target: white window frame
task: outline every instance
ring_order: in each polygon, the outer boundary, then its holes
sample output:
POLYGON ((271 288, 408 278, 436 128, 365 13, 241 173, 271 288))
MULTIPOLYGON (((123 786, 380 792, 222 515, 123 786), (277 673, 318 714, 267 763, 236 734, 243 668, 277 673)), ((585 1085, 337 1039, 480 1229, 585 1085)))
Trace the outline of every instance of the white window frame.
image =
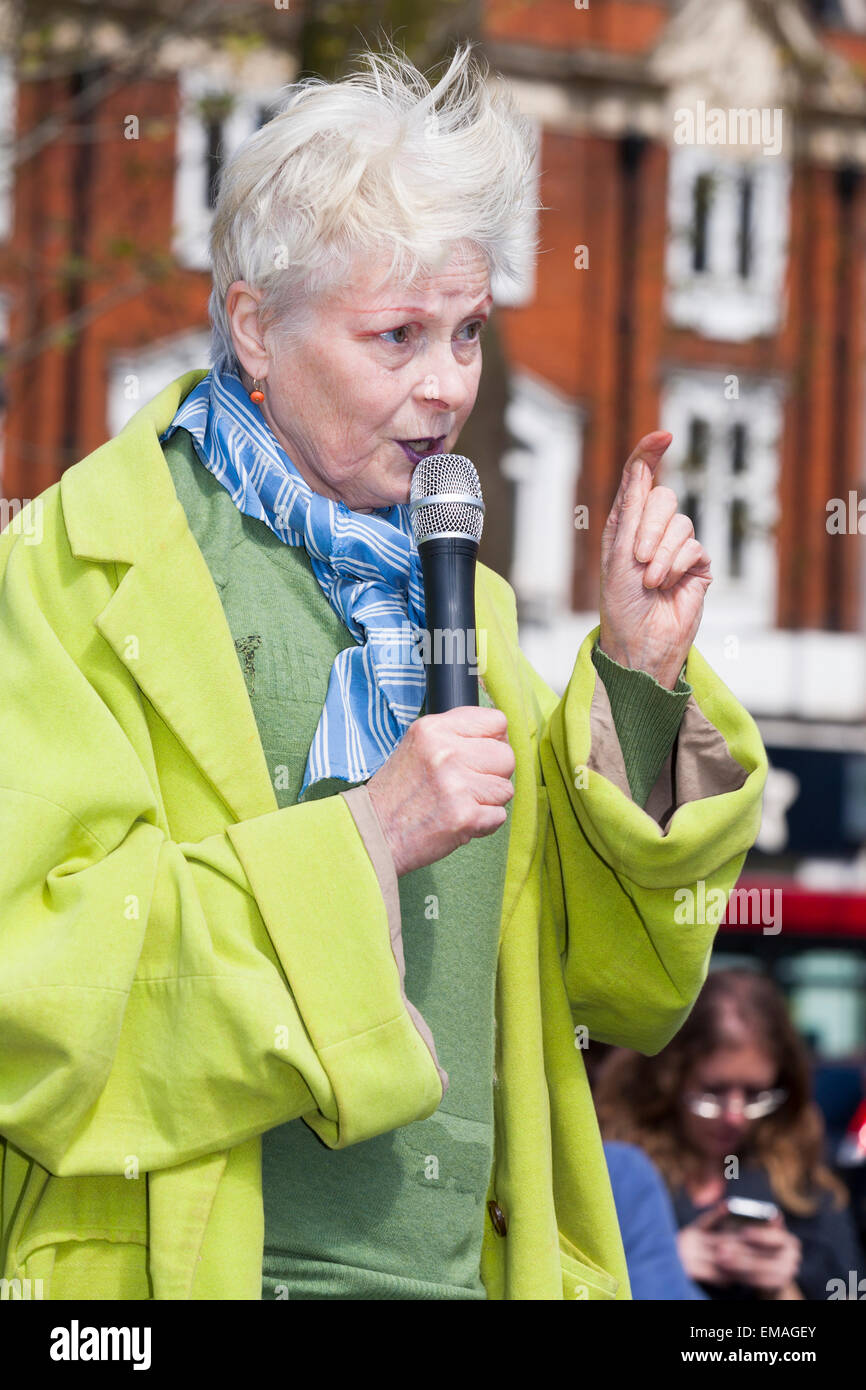
POLYGON ((518 599, 523 622, 546 625, 571 610, 571 586, 576 538, 587 533, 574 531, 575 494, 580 473, 584 414, 579 405, 527 371, 516 370, 511 375, 505 422, 517 443, 503 455, 500 466, 502 474, 514 483, 514 515, 513 554, 510 579, 518 599))
POLYGON ((674 145, 669 151, 666 314, 673 325, 692 329, 708 337, 736 342, 778 331, 787 311, 785 278, 789 240, 791 172, 789 162, 780 155, 723 155, 711 147, 674 145), (695 186, 702 174, 713 179, 714 194, 708 222, 707 266, 702 271, 693 268, 693 225, 695 186), (751 237, 751 262, 748 277, 742 277, 738 270, 739 184, 745 174, 752 179, 751 237))
POLYGON ((775 530, 779 514, 778 493, 783 422, 783 388, 780 381, 733 379, 720 373, 682 370, 669 374, 662 392, 660 415, 665 429, 674 437, 663 459, 658 481, 676 492, 680 512, 690 492, 700 497, 697 536, 711 558, 713 581, 706 595, 706 623, 739 632, 776 626, 777 563, 775 530), (729 568, 730 503, 739 497, 746 505, 747 525, 742 550, 742 574, 734 577, 729 568), (708 422, 706 460, 699 474, 685 467, 690 443, 692 417, 708 422), (739 423, 746 430, 745 467, 741 474, 732 472, 733 429, 739 423), (728 395, 736 388, 739 397, 728 400, 728 395))

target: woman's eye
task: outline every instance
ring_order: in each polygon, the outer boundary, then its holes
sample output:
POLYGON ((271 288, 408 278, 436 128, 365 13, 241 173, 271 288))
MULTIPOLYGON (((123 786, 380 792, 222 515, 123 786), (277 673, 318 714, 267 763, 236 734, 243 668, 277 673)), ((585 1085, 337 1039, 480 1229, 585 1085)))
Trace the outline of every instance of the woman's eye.
MULTIPOLYGON (((411 325, 401 325, 400 327, 382 332, 379 337, 395 345, 405 345, 410 341, 411 325)), ((481 338, 485 325, 485 320, 480 319, 472 321, 461 329, 458 336, 468 334, 463 340, 472 342, 477 341, 481 338)))
POLYGON ((474 329, 476 331, 469 337, 468 341, 478 341, 482 336, 483 331, 485 327, 485 320, 478 319, 464 326, 463 332, 474 329))

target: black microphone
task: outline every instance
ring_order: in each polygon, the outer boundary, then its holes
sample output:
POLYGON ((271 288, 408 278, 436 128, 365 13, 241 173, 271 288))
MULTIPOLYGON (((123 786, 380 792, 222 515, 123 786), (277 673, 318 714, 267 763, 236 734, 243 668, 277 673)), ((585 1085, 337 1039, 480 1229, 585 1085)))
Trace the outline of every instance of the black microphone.
POLYGON ((455 454, 436 454, 423 457, 413 472, 410 495, 410 518, 422 565, 425 595, 426 629, 422 641, 421 658, 426 668, 427 696, 426 713, 441 713, 461 705, 479 705, 478 672, 480 663, 475 622, 474 582, 477 554, 482 531, 484 507, 478 474, 469 459, 455 454))

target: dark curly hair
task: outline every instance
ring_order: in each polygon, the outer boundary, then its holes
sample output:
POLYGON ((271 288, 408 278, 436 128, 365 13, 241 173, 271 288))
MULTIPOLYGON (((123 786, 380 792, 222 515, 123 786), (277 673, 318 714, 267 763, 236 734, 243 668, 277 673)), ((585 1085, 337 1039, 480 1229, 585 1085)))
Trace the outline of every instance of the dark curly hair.
POLYGON ((672 1189, 699 1179, 701 1161, 685 1141, 680 1120, 680 1100, 694 1063, 726 1047, 742 1045, 744 1030, 752 1042, 774 1060, 777 1072, 775 1085, 786 1088, 788 1095, 780 1109, 756 1121, 747 1135, 739 1157, 763 1164, 779 1200, 794 1213, 811 1214, 818 1204, 818 1187, 831 1191, 836 1207, 847 1205, 848 1190, 823 1161, 824 1122, 820 1111, 812 1100, 808 1054, 791 1021, 783 995, 770 979, 748 970, 722 970, 711 972, 688 1018, 671 1042, 656 1056, 647 1056, 624 1049, 615 1049, 599 1063, 595 1086, 595 1100, 601 1129, 605 1139, 632 1141, 648 1154, 672 1189))

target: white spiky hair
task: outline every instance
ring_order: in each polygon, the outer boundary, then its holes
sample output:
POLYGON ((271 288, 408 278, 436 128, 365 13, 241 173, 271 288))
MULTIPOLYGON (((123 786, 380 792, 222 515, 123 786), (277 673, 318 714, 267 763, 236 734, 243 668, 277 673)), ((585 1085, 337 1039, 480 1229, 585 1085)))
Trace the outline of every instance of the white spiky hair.
POLYGON ((536 201, 531 171, 535 152, 532 126, 520 113, 502 77, 489 81, 489 70, 472 56, 472 42, 457 48, 446 71, 434 87, 406 56, 386 42, 384 52, 361 52, 361 69, 334 83, 312 77, 286 87, 275 116, 243 142, 222 172, 210 236, 212 361, 220 369, 240 372, 225 304, 227 289, 239 279, 261 291, 259 326, 287 337, 303 337, 316 298, 350 279, 353 263, 390 253, 390 265, 382 280, 410 285, 418 274, 438 270, 467 242, 484 254, 490 275, 513 276, 536 250, 536 201))

